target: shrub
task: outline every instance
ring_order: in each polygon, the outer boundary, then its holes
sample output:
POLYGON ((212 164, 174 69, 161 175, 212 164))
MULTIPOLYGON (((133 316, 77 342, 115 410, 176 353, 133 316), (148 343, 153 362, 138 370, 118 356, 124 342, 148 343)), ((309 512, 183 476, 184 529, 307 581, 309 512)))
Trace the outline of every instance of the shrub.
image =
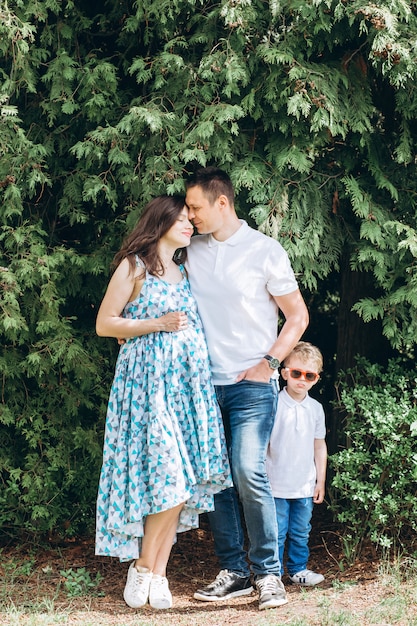
POLYGON ((417 489, 417 392, 416 388, 417 372, 413 370, 406 371, 400 359, 391 360, 386 368, 358 358, 356 367, 341 375, 338 381, 338 399, 335 407, 344 414, 345 447, 330 457, 329 466, 333 474, 329 490, 332 510, 336 513, 337 520, 344 525, 343 542, 347 559, 351 561, 360 553, 364 539, 368 537, 375 546, 390 550, 406 544, 417 530, 417 508, 414 503, 417 489))

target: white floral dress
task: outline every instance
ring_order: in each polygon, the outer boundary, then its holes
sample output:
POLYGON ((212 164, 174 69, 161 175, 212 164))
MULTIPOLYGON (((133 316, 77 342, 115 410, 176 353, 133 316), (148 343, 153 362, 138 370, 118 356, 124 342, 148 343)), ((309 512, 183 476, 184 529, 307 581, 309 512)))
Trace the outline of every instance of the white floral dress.
POLYGON ((103 453, 103 458, 97 503, 96 554, 118 557, 122 562, 138 558, 146 516, 170 509, 184 502, 177 530, 182 532, 198 526, 198 515, 214 508, 212 495, 232 485, 221 417, 210 375, 208 353, 202 326, 184 269, 180 267, 184 278, 178 284, 172 284, 147 273, 141 292, 135 300, 127 304, 122 314, 126 318, 157 318, 171 311, 186 311, 188 320, 188 329, 176 332, 157 332, 129 339, 120 349, 108 405, 103 453))

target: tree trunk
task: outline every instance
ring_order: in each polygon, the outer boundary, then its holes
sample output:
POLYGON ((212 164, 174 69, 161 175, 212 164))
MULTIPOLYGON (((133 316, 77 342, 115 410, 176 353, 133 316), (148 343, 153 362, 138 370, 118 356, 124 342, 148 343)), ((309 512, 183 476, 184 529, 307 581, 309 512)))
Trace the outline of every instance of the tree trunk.
MULTIPOLYGON (((337 338, 335 372, 335 380, 341 370, 345 371, 355 365, 355 360, 357 356, 365 357, 374 363, 386 364, 389 358, 393 355, 393 351, 387 340, 382 336, 382 325, 380 320, 365 323, 356 312, 352 312, 352 306, 362 298, 367 297, 378 296, 372 273, 352 271, 350 267, 349 254, 345 253, 342 259, 340 275, 340 299, 337 324, 337 338)), ((327 438, 330 453, 335 452, 339 443, 343 442, 343 428, 341 422, 342 416, 339 411, 333 410, 328 421, 329 432, 327 438)))

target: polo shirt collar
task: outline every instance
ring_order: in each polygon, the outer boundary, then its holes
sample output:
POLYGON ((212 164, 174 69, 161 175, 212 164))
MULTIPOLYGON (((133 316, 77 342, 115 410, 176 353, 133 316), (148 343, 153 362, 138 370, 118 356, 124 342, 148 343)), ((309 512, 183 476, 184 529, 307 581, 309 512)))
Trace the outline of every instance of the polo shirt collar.
POLYGON ((212 234, 209 235, 208 240, 208 246, 212 247, 220 245, 225 245, 234 246, 239 244, 245 237, 249 229, 247 222, 245 220, 239 219, 241 226, 234 234, 224 241, 219 241, 214 238, 212 234))

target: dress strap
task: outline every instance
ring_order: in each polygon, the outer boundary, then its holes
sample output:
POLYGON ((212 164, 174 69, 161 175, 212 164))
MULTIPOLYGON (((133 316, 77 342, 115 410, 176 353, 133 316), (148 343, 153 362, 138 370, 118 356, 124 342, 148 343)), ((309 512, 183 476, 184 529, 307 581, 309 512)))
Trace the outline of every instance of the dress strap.
POLYGON ((146 270, 146 267, 142 259, 136 254, 135 253, 135 257, 136 267, 139 267, 145 270, 146 270))
POLYGON ((186 269, 184 265, 182 264, 180 264, 179 267, 180 270, 183 276, 183 277, 188 278, 188 274, 186 269))

